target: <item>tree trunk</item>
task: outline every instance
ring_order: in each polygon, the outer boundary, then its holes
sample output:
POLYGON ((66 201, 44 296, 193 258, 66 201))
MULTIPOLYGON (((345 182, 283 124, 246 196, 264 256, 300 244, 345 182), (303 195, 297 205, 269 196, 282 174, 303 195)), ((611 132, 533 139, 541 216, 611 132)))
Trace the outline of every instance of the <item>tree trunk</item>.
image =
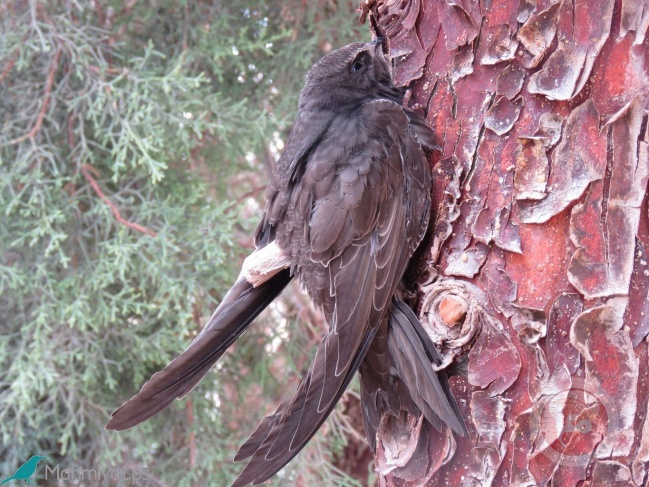
POLYGON ((441 350, 445 363, 465 372, 450 379, 470 433, 466 439, 423 425, 415 418, 384 423, 375 460, 381 485, 519 486, 646 485, 649 456, 648 367, 649 300, 649 225, 647 186, 649 171, 648 130, 647 29, 649 17, 648 0, 505 0, 497 1, 370 0, 361 7, 375 34, 388 38, 397 83, 411 87, 410 104, 422 107, 442 149, 431 162, 434 173, 434 217, 424 257, 426 265, 420 280, 420 316, 441 350))

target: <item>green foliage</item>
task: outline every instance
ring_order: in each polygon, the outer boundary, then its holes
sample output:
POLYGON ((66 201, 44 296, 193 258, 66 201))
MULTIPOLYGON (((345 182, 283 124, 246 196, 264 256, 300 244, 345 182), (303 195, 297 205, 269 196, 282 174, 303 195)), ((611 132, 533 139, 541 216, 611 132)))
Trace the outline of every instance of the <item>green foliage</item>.
MULTIPOLYGON (((188 344, 234 279, 259 215, 253 196, 261 195, 272 153, 270 144, 288 131, 306 69, 330 48, 369 36, 357 23, 356 2, 249 1, 205 2, 158 0, 96 2, 88 0, 20 0, 0 4, 0 331, 0 473, 7 475, 33 454, 48 455, 50 466, 145 468, 166 485, 226 485, 241 467, 231 465, 231 457, 255 423, 294 387, 305 368, 302 347, 312 336, 303 321, 289 318, 295 303, 276 306, 190 395, 145 424, 122 434, 103 430, 110 412, 188 344), (271 353, 260 358, 260 346, 271 353)), ((324 434, 275 481, 277 485, 293 485, 297 478, 309 484, 352 485, 352 481, 332 465, 332 448, 340 452, 345 440, 343 423, 333 420, 324 434)))

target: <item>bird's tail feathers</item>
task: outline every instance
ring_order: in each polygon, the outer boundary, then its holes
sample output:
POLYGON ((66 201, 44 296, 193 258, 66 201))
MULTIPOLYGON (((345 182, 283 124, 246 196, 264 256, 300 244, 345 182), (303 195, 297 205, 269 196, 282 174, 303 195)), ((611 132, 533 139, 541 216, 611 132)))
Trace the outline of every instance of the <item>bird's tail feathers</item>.
POLYGON ((440 357, 428 335, 412 310, 402 300, 395 300, 390 312, 389 323, 390 329, 388 341, 391 356, 393 360, 400 380, 404 383, 410 394, 412 400, 423 414, 429 423, 439 427, 440 420, 448 425, 457 434, 464 437, 467 433, 467 429, 444 372, 436 372, 430 362, 439 363, 440 357))

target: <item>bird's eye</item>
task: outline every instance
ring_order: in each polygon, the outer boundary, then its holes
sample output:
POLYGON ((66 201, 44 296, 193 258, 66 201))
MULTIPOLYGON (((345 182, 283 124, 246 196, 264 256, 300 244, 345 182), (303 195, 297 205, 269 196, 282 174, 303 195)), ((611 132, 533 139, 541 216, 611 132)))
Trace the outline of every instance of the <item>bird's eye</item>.
POLYGON ((357 72, 360 71, 363 67, 364 66, 362 62, 358 61, 357 61, 355 62, 354 62, 351 68, 352 73, 353 72, 357 72))

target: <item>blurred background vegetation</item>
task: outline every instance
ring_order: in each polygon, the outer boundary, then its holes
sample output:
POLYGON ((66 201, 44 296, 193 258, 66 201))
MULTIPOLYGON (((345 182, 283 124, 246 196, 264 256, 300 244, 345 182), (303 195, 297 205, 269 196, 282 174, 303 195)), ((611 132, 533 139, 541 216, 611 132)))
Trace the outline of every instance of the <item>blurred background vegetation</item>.
MULTIPOLYGON (((324 326, 295 287, 247 333, 190 395, 139 427, 122 433, 104 431, 110 412, 138 390, 146 379, 186 347, 217 305, 250 249, 269 173, 292 122, 299 92, 307 68, 327 51, 352 41, 369 40, 368 28, 358 25, 357 0, 213 1, 167 0, 4 0, 0 4, 0 330, 0 474, 4 479, 33 454, 48 455, 50 468, 147 468, 153 485, 227 485, 241 468, 230 460, 260 419, 291 393, 310 362, 304 351, 315 346, 324 326)), ((305 451, 273 481, 273 485, 356 485, 340 458, 348 439, 362 434, 344 411, 354 399, 353 390, 305 451)), ((369 474, 365 466, 359 477, 364 484, 369 474)))

